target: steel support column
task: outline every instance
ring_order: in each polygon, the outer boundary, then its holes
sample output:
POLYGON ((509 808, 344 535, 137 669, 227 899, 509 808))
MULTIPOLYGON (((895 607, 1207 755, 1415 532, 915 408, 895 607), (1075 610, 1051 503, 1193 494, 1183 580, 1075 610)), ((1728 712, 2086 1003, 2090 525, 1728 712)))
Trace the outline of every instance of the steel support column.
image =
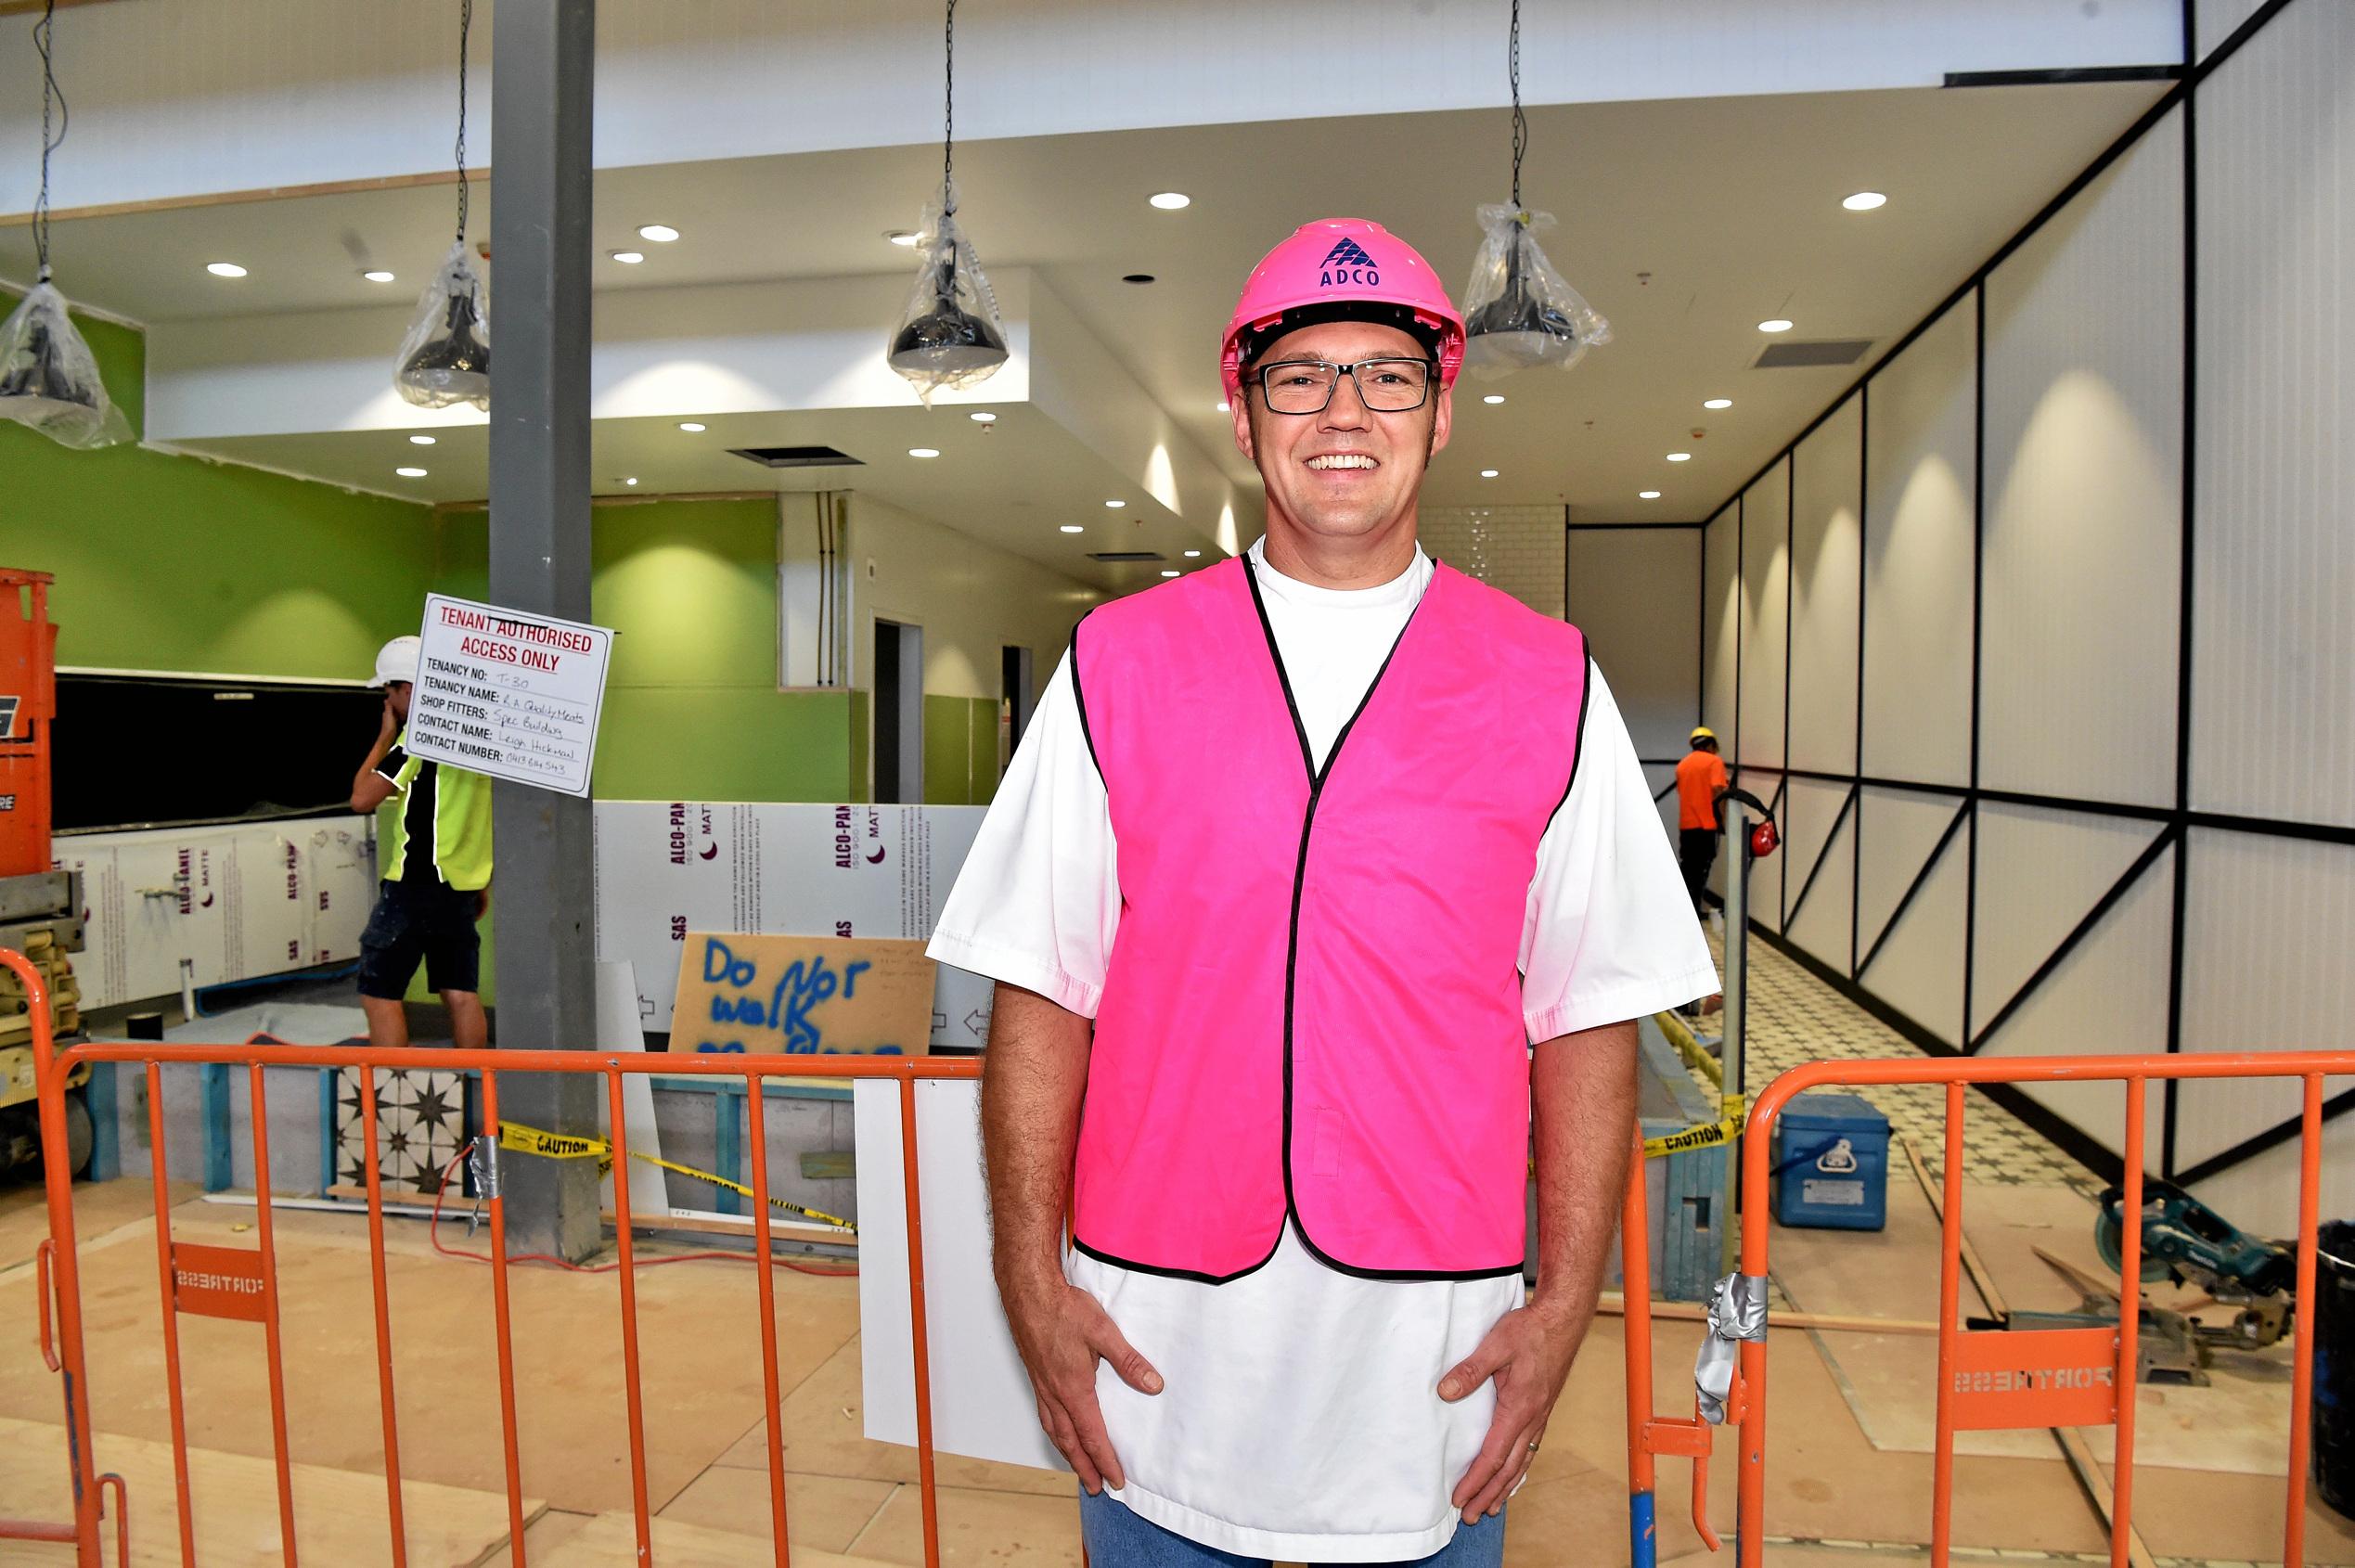
MULTIPOLYGON (((581 621, 590 620, 589 364, 594 0, 501 0, 494 14, 493 391, 489 438, 489 582, 491 600, 506 607, 581 621)), ((594 1045, 591 802, 502 781, 494 789, 498 1035, 502 1047, 582 1049, 594 1045)), ((514 1158, 503 1163, 508 1224, 516 1250, 583 1259, 600 1243, 598 1181, 595 1162, 514 1158)), ((499 1086, 506 1117, 557 1132, 596 1133, 598 1084, 589 1075, 518 1075, 499 1086)))

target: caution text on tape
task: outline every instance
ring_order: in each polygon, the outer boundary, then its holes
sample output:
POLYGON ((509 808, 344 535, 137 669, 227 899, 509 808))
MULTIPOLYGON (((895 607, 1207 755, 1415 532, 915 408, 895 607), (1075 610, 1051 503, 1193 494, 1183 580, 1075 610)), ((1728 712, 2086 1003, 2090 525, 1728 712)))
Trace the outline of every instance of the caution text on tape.
POLYGON ((1744 1096, 1726 1096, 1721 1106, 1726 1113, 1718 1121, 1692 1125, 1677 1132, 1645 1139, 1643 1145, 1645 1158, 1655 1158, 1676 1153, 1727 1145, 1741 1135, 1746 1123, 1746 1107, 1744 1096))
MULTIPOLYGON (((502 1119, 498 1140, 501 1149, 560 1159, 597 1158, 602 1170, 611 1164, 611 1147, 606 1139, 584 1135, 562 1135, 502 1119)), ((750 1187, 727 1177, 632 1150, 629 1157, 737 1193, 749 1199, 756 1197, 750 1187)), ((856 1222, 771 1196, 769 1202, 773 1207, 856 1235, 856 1222)))

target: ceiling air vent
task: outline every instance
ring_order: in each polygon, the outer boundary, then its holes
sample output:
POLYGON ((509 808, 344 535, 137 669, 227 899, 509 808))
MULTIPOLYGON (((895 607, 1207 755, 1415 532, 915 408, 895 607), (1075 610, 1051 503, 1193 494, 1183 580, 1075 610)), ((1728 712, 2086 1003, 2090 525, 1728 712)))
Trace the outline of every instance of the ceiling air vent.
POLYGON ((1109 551, 1090 552, 1089 559, 1102 562, 1157 562, 1166 559, 1161 553, 1150 550, 1109 551))
POLYGON ((1754 364, 1756 368, 1788 368, 1851 366, 1859 362, 1872 346, 1872 340, 1779 342, 1769 345, 1754 364))
POLYGON ((840 466, 863 466, 863 461, 829 446, 817 445, 801 445, 730 449, 735 455, 771 469, 796 469, 840 466))

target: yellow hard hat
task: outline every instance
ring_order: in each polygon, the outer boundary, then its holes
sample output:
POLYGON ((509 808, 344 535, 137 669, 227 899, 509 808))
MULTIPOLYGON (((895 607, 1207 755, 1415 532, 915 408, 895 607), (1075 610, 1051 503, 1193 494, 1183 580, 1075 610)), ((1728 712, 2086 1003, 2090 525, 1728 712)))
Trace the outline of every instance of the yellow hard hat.
POLYGON ((1689 738, 1689 744, 1705 739, 1714 741, 1718 739, 1713 731, 1707 726, 1697 726, 1692 730, 1689 738))

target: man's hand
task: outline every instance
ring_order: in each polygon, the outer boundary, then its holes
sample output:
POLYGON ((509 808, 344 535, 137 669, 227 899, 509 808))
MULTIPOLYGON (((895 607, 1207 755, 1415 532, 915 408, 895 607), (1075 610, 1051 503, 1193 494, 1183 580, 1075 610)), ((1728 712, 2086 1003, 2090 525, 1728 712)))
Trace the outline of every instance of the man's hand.
POLYGON ((1144 1394, 1156 1394, 1164 1388, 1161 1375, 1126 1340, 1100 1304, 1090 1295, 1058 1278, 1031 1288, 1001 1290, 1016 1345, 1033 1383, 1041 1426, 1092 1496, 1108 1484, 1116 1490, 1126 1485, 1125 1473, 1110 1441, 1096 1393, 1096 1364, 1100 1359, 1109 1362, 1123 1380, 1144 1394))
POLYGON ((1442 1378, 1437 1389, 1442 1398, 1452 1403, 1463 1399, 1492 1377, 1496 1384, 1496 1407, 1486 1440, 1450 1497, 1467 1524, 1498 1512, 1529 1470, 1553 1407, 1560 1394, 1584 1335, 1587 1320, 1575 1321, 1532 1305, 1512 1311, 1499 1321, 1472 1354, 1442 1378))
POLYGON ((1534 1047, 1531 1069, 1538 1220, 1538 1284, 1529 1305, 1503 1316, 1468 1358, 1444 1375, 1437 1390, 1444 1400, 1460 1401, 1490 1378, 1496 1383, 1496 1410, 1484 1446, 1450 1496, 1468 1523, 1498 1511, 1529 1469, 1541 1435, 1596 1310, 1603 1267, 1629 1165, 1635 1120, 1637 1027, 1624 1021, 1553 1038, 1534 1047))
POLYGON ((478 922, 484 917, 488 910, 490 900, 489 888, 485 887, 476 891, 473 895, 474 918, 478 922))
POLYGON ((396 792, 395 786, 377 770, 393 746, 401 726, 389 693, 385 698, 379 735, 354 776, 349 804, 354 813, 371 813, 396 792))

